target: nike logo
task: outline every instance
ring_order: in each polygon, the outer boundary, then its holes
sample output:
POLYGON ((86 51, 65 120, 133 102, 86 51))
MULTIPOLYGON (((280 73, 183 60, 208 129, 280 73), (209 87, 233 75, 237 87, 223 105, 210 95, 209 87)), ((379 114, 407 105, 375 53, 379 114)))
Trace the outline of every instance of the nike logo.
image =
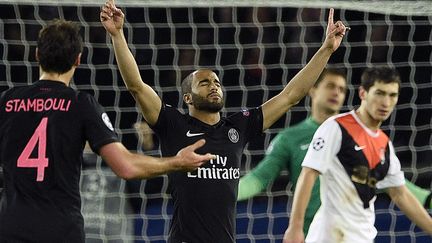
POLYGON ((203 135, 206 133, 191 133, 189 129, 186 134, 187 137, 193 137, 203 135))
POLYGON ((366 148, 366 146, 361 146, 355 145, 354 148, 357 152, 358 151, 365 149, 363 148, 366 148))

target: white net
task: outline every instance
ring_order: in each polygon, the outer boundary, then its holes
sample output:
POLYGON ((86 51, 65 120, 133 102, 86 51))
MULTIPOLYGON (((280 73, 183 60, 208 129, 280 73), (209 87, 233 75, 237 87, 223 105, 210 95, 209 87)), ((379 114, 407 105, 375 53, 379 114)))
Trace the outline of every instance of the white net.
MULTIPOLYGON (((431 188, 432 135, 432 30, 432 10, 427 1, 408 1, 390 1, 378 8, 379 1, 370 1, 368 6, 356 1, 299 1, 269 1, 267 7, 261 7, 265 1, 226 1, 212 2, 213 7, 205 7, 200 1, 161 1, 116 1, 127 15, 125 28, 130 47, 138 62, 143 79, 155 88, 165 102, 183 108, 179 93, 181 80, 191 71, 201 67, 215 69, 224 84, 227 99, 224 113, 237 111, 241 108, 258 106, 281 90, 286 83, 301 69, 320 46, 326 22, 326 7, 337 7, 336 16, 346 22, 352 28, 343 44, 330 60, 331 66, 347 68, 349 84, 344 110, 351 109, 360 102, 356 92, 363 69, 376 65, 387 65, 399 69, 403 80, 400 99, 396 110, 383 127, 393 140, 407 178, 422 187, 431 188)), ((34 54, 38 30, 46 21, 58 17, 81 22, 85 48, 81 65, 74 78, 74 87, 92 93, 106 109, 122 141, 131 150, 142 151, 140 139, 136 136, 133 124, 142 120, 134 101, 124 86, 115 63, 110 41, 99 21, 99 4, 81 1, 0 1, 0 91, 18 85, 28 84, 38 79, 38 69, 34 54)), ((87 162, 83 167, 82 182, 83 208, 88 242, 164 242, 167 237, 172 208, 165 176, 145 181, 126 181, 117 179, 101 160, 86 153, 87 162)), ((285 173, 271 185, 268 192, 238 205, 237 230, 237 242, 280 242, 288 221, 290 186, 285 173)), ((376 242, 430 242, 430 238, 416 228, 383 195, 377 200, 377 225, 379 232, 376 242)), ((280 130, 305 118, 309 111, 309 100, 307 97, 282 118, 260 139, 250 143, 244 153, 242 172, 250 170, 260 161, 270 141, 280 130)), ((157 140, 156 145, 145 154, 159 155, 157 140)))

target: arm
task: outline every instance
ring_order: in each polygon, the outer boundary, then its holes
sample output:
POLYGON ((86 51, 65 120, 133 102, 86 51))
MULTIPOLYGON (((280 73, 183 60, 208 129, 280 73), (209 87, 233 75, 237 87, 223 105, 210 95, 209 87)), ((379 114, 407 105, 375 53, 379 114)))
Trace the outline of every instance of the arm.
POLYGON ((276 179, 282 169, 286 167, 286 165, 290 160, 290 147, 286 140, 287 136, 282 132, 277 135, 271 142, 271 143, 267 149, 265 157, 259 163, 255 168, 240 179, 238 193, 237 201, 248 199, 256 195, 265 189, 270 183, 276 179))
POLYGON ((392 187, 388 188, 387 192, 391 198, 396 204, 406 215, 409 219, 426 232, 432 236, 432 220, 427 212, 419 202, 409 191, 405 185, 397 187, 392 187))
POLYGON ((183 170, 190 171, 195 169, 202 165, 204 162, 214 158, 215 156, 210 154, 200 155, 193 152, 205 144, 205 140, 202 139, 193 144, 180 150, 175 157, 159 158, 143 155, 131 153, 120 143, 116 142, 105 145, 100 148, 99 153, 111 168, 116 175, 124 179, 150 178, 173 171, 183 170))
POLYGON ((311 168, 303 167, 299 177, 295 191, 291 213, 291 216, 289 222, 289 226, 285 233, 283 241, 285 243, 300 243, 304 242, 304 235, 303 228, 305 213, 308 204, 310 199, 311 193, 313 187, 319 172, 311 168))
POLYGON ((114 0, 110 0, 101 8, 100 19, 107 32, 110 34, 113 45, 118 66, 122 77, 129 91, 137 102, 145 119, 150 125, 154 125, 157 121, 161 107, 161 100, 153 89, 142 81, 137 64, 131 52, 128 47, 123 31, 124 20, 125 16, 121 10, 115 7, 114 0))
POLYGON ((294 105, 298 103, 307 93, 314 84, 318 78, 328 61, 331 55, 339 46, 345 33, 345 27, 341 21, 333 22, 333 14, 334 10, 330 9, 325 41, 321 47, 308 63, 288 84, 280 93, 266 102, 262 106, 264 120, 263 123, 263 130, 268 128, 294 105))
POLYGON ((240 179, 239 184, 238 194, 237 201, 240 201, 248 199, 255 196, 263 190, 265 189, 265 187, 258 177, 254 175, 255 174, 251 171, 244 176, 240 179))
POLYGON ((406 186, 416 199, 427 209, 428 209, 432 208, 431 195, 431 191, 422 188, 408 181, 406 181, 405 184, 406 186))

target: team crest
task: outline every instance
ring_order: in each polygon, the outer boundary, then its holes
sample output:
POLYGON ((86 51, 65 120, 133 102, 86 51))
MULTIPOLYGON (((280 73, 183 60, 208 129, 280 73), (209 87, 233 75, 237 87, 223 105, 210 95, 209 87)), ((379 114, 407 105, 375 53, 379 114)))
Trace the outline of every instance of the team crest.
POLYGON ((243 117, 244 116, 249 116, 250 114, 249 110, 242 110, 243 117))
POLYGON ((228 137, 232 143, 237 143, 239 140, 239 134, 236 129, 232 128, 228 131, 228 137))
POLYGON ((110 130, 114 131, 114 129, 107 114, 105 113, 102 114, 102 119, 105 124, 110 130))

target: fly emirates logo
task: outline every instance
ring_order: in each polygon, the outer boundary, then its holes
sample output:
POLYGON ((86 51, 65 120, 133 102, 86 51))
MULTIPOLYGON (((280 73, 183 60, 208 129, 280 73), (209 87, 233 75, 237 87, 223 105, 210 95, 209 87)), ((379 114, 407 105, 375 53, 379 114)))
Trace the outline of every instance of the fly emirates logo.
POLYGON ((227 163, 227 158, 226 156, 222 156, 216 155, 216 159, 213 159, 208 162, 208 167, 201 167, 197 169, 198 170, 192 172, 188 172, 187 175, 190 178, 213 179, 239 179, 240 175, 240 169, 231 167, 229 168, 226 167, 227 163))

